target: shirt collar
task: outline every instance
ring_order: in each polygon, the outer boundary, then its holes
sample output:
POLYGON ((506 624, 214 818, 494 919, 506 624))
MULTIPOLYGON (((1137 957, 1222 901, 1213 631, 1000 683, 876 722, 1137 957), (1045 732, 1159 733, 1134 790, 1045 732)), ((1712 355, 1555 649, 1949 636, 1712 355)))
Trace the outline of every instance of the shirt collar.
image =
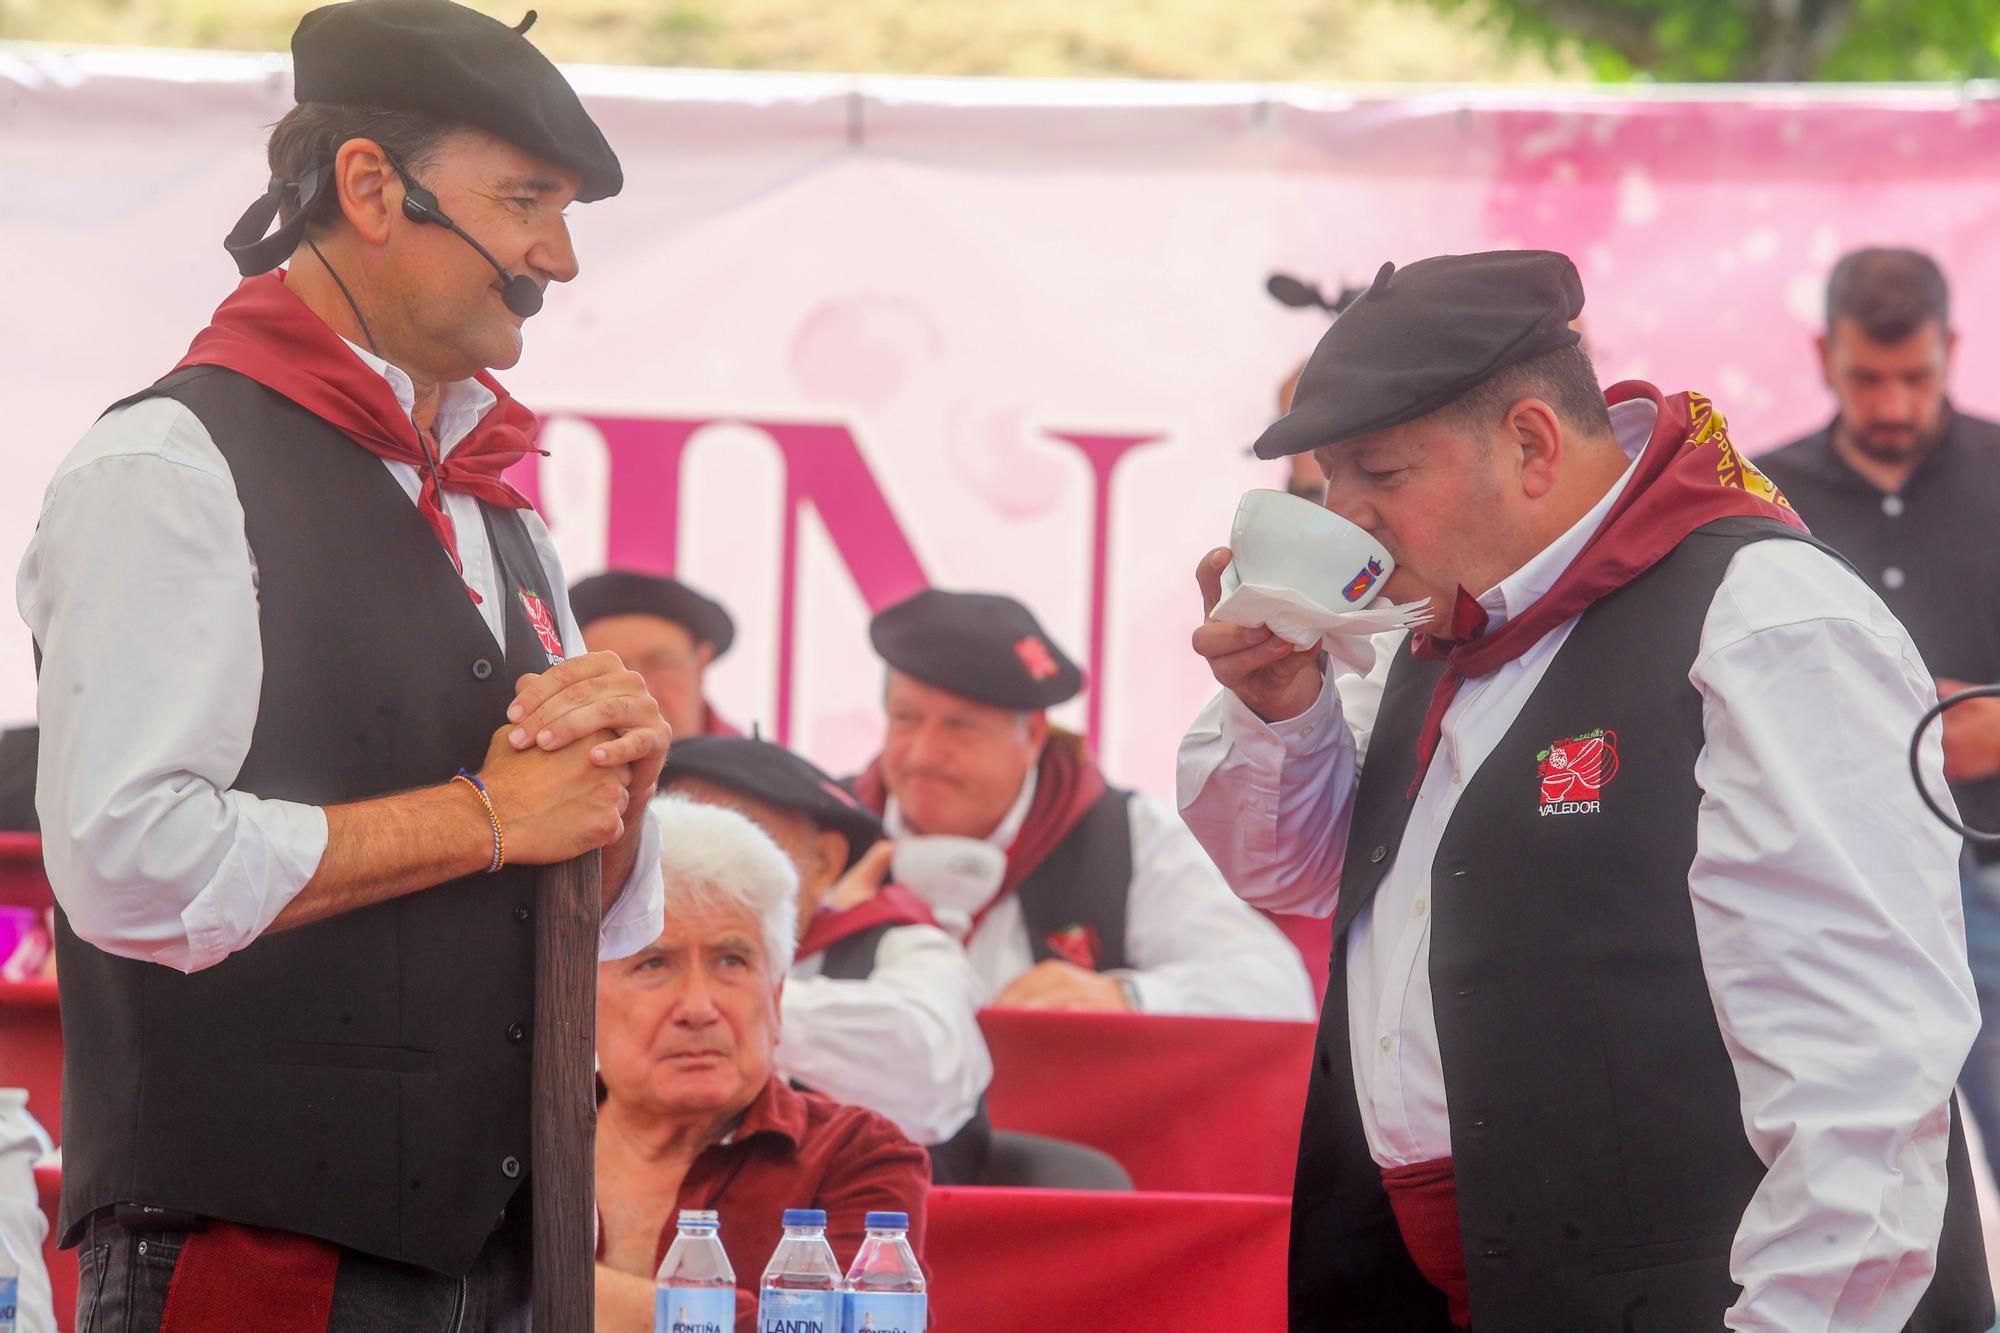
MULTIPOLYGON (((477 379, 446 382, 440 385, 438 409, 433 432, 442 455, 448 455, 498 400, 493 391, 477 379)), ((389 384, 403 413, 407 416, 414 412, 414 385, 407 372, 364 348, 342 338, 362 362, 389 384)))
POLYGON ((807 1125, 807 1106, 803 1097, 774 1073, 733 1129, 717 1142, 720 1147, 742 1142, 761 1134, 772 1134, 785 1139, 794 1149, 802 1143, 807 1125))
MULTIPOLYGON (((1872 496, 1884 494, 1878 485, 1858 471, 1840 452, 1833 441, 1840 424, 1837 415, 1822 431, 1809 438, 1813 447, 1804 458, 1808 465, 1833 482, 1872 496)), ((1959 432, 1961 416, 1948 398, 1944 405, 1944 424, 1937 442, 1906 478, 1902 490, 1907 491, 1919 481, 1940 468, 1947 456, 1954 453, 1954 442, 1959 432)))
MULTIPOLYGON (((1003 851, 1010 847, 1024 823, 1037 790, 1040 763, 1038 755, 1037 761, 1031 765, 1020 790, 1006 814, 992 833, 982 841, 1003 851)), ((885 828, 892 840, 907 837, 914 833, 902 816, 898 802, 893 795, 886 800, 883 818, 885 828)))
POLYGON ((1581 518, 1553 542, 1476 600, 1488 615, 1487 633, 1515 618, 1548 592, 1593 536, 1630 481, 1638 458, 1650 439, 1656 423, 1658 410, 1652 399, 1641 397, 1616 404, 1609 409, 1614 437, 1631 462, 1610 490, 1581 518))

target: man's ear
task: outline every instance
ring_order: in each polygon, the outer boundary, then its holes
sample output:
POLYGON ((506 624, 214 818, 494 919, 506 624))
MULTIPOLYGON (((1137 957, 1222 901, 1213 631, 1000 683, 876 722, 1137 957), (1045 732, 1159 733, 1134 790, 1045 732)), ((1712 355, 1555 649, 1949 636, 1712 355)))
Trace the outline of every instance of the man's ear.
POLYGON ((696 645, 694 654, 698 670, 705 670, 718 656, 715 643, 704 641, 696 645))
POLYGON ((1821 375, 1824 383, 1830 390, 1835 388, 1834 379, 1831 363, 1831 349, 1829 337, 1824 331, 1815 336, 1814 343, 1821 375))
POLYGON ((1554 489, 1565 459, 1565 437, 1563 424, 1552 407, 1538 397, 1519 400, 1511 409, 1504 421, 1505 439, 1518 451, 1520 484, 1524 495, 1531 499, 1542 499, 1554 489))
POLYGON ((1038 753, 1046 744, 1050 730, 1050 725, 1046 711, 1038 711, 1027 714, 1025 720, 1028 738, 1033 749, 1038 753))
POLYGON ((343 143, 336 154, 332 182, 338 193, 341 212, 363 241, 374 246, 386 245, 391 225, 391 213, 400 208, 402 186, 385 152, 374 140, 356 137, 343 143))
POLYGON ((815 870, 814 882, 819 886, 822 895, 836 883, 845 871, 849 854, 849 842, 845 835, 835 830, 825 829, 814 832, 808 844, 808 849, 814 861, 815 870))

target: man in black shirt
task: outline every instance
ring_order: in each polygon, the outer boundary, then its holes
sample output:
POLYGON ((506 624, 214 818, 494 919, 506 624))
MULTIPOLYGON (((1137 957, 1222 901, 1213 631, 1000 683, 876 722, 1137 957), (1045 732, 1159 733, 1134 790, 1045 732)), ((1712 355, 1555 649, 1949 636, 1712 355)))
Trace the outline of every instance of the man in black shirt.
MULTIPOLYGON (((1826 428, 1756 459, 1816 534, 1844 554, 1908 629, 1944 694, 2000 680, 2000 425, 1959 411, 1946 396, 1955 344, 1945 279, 1930 257, 1910 250, 1863 249, 1841 258, 1828 283, 1826 328, 1817 341, 1826 382, 1838 400, 1838 415, 1826 428)), ((1968 948, 1984 1021, 1960 1082, 1989 1154, 2000 1154, 2000 847, 1967 848, 1962 876, 1968 948)), ((1973 829, 2000 829, 2000 698, 1960 704, 1945 715, 1946 772, 1963 819, 1973 829)))

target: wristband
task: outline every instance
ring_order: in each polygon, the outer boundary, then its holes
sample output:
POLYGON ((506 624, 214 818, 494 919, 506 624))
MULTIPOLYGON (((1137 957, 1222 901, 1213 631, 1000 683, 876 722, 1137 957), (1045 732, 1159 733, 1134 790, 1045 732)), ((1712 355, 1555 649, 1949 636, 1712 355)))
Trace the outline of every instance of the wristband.
POLYGON ((473 790, 487 813, 494 837, 494 848, 492 862, 485 872, 489 874, 499 871, 505 865, 505 843, 503 826, 483 782, 476 776, 461 768, 451 781, 465 783, 473 790))

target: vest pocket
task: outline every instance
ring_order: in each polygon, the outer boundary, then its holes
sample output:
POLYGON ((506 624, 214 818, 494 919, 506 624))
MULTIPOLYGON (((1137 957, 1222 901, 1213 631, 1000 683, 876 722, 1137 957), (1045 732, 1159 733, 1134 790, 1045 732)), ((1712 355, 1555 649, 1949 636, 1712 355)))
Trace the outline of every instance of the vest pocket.
POLYGON ((1690 1238, 1622 1247, 1598 1248, 1591 1253, 1592 1272, 1599 1274, 1623 1273, 1728 1255, 1736 1234, 1732 1231, 1690 1238))
POLYGON ((327 1043, 273 1042, 266 1046, 266 1062, 274 1064, 379 1071, 406 1074, 434 1072, 437 1061, 436 1052, 411 1048, 327 1043))

